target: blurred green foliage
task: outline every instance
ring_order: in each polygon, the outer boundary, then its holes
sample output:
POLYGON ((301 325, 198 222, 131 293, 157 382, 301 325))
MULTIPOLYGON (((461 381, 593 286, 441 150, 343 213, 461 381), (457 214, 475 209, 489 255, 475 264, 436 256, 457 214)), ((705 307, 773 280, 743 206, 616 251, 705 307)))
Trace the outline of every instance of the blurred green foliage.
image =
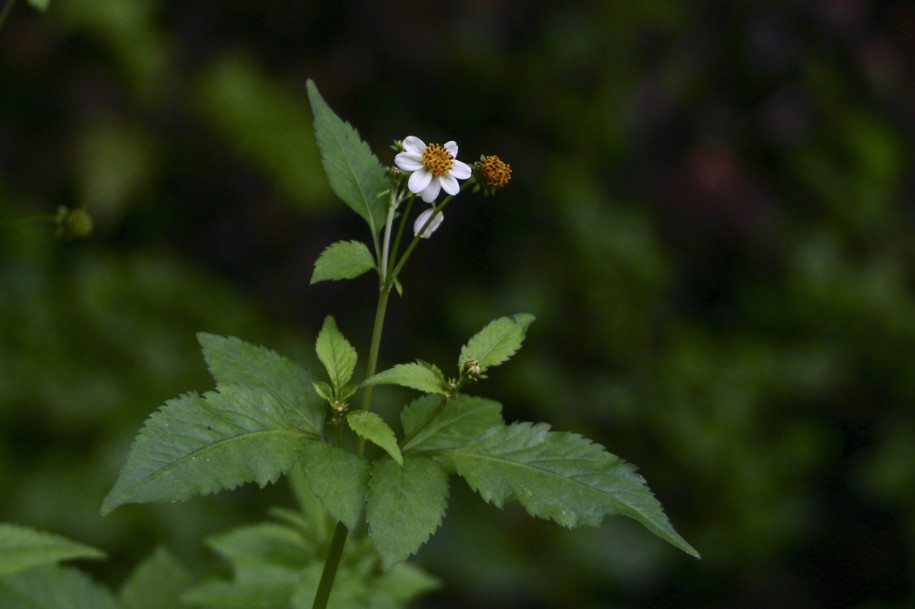
POLYGON ((91 570, 112 582, 161 542, 199 570, 214 560, 200 543, 204 536, 263 516, 267 505, 289 502, 285 488, 197 499, 182 505, 128 507, 100 521, 96 512, 142 419, 169 396, 209 387, 193 336, 197 330, 236 335, 300 359, 325 314, 332 313, 360 350, 367 344, 374 289, 371 282, 307 287, 313 261, 331 241, 368 236, 325 186, 312 137, 304 81, 313 77, 335 111, 355 125, 387 164, 389 141, 413 134, 430 141, 458 140, 462 161, 494 152, 513 166, 513 183, 496 199, 467 198, 450 206, 447 221, 404 271, 404 299, 392 302, 383 366, 418 357, 447 366, 456 348, 487 319, 525 309, 537 316, 524 349, 485 389, 505 404, 507 419, 550 421, 557 428, 583 433, 639 466, 678 529, 704 556, 695 563, 623 521, 573 533, 509 510, 481 509, 468 490, 456 485, 445 527, 418 559, 446 583, 424 606, 531 607, 907 607, 915 600, 915 280, 913 150, 912 9, 907 2, 533 3, 236 2, 54 1, 44 14, 18 5, 0 31, 0 222, 85 205, 97 227, 88 242, 55 242, 52 226, 2 227, 0 244, 0 519, 56 531, 106 550, 115 560, 91 570))

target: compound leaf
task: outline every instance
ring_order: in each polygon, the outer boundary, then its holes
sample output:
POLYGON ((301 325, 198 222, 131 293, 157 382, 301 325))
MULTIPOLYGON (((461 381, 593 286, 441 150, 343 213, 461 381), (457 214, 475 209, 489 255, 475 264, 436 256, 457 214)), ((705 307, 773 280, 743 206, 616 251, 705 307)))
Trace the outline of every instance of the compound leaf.
POLYGON ((315 263, 315 267, 309 284, 327 280, 353 279, 375 268, 375 262, 370 251, 364 243, 357 241, 338 241, 327 247, 320 255, 315 263))
POLYGON ((201 396, 192 392, 171 400, 148 418, 132 445, 125 464, 113 488, 105 499, 101 509, 103 516, 124 503, 159 501, 182 501, 196 495, 205 495, 255 481, 262 487, 290 470, 302 456, 304 444, 316 443, 295 426, 301 419, 300 412, 290 407, 269 390, 251 386, 219 386, 216 391, 201 396))
POLYGON ((524 339, 527 328, 534 319, 533 315, 523 313, 500 318, 491 322, 469 340, 462 348, 459 359, 458 366, 461 371, 467 362, 474 361, 478 362, 482 371, 506 361, 519 349, 524 339))
POLYGON ((315 393, 312 386, 313 376, 305 367, 286 358, 267 348, 251 344, 234 337, 226 337, 200 332, 197 336, 210 372, 218 385, 247 385, 263 388, 271 392, 288 409, 298 410, 297 423, 303 431, 317 435, 322 433, 326 406, 315 393))
POLYGON ((698 553, 672 528, 661 506, 633 466, 588 440, 576 434, 549 431, 547 424, 516 423, 506 426, 492 428, 465 446, 443 451, 454 464, 458 474, 487 501, 501 508, 507 501, 518 500, 532 516, 549 518, 564 526, 596 526, 612 515, 623 515, 637 520, 652 532, 685 552, 698 557, 698 553))
POLYGON ((379 460, 374 463, 366 504, 366 516, 370 535, 386 569, 413 555, 440 525, 447 505, 448 487, 447 476, 443 468, 428 457, 416 456, 406 456, 402 468, 389 460, 379 460))

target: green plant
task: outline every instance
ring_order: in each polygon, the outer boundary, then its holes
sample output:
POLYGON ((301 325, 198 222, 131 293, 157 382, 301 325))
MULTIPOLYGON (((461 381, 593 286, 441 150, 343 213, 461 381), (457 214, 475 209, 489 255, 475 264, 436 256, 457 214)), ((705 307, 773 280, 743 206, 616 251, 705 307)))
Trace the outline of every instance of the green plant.
MULTIPOLYGON (((462 189, 491 196, 509 183, 512 168, 492 154, 470 165, 457 161, 457 144, 426 144, 413 135, 395 144, 395 167, 385 168, 351 126, 336 116, 309 81, 317 141, 330 188, 369 225, 370 242, 341 241, 328 246, 316 261, 311 281, 352 279, 373 270, 378 274, 378 299, 363 381, 354 383, 358 354, 329 315, 317 336, 316 353, 327 375, 319 380, 304 366, 267 349, 235 338, 199 333, 198 340, 216 388, 206 393, 189 392, 169 401, 149 417, 131 447, 127 461, 101 508, 103 515, 127 503, 185 500, 255 482, 262 487, 287 476, 299 509, 273 508, 271 521, 245 526, 208 539, 208 544, 232 565, 234 578, 191 582, 181 566, 165 550, 158 550, 134 572, 117 599, 63 567, 47 566, 0 580, 0 596, 42 595, 41 578, 53 578, 61 599, 38 606, 69 606, 68 593, 94 595, 93 606, 156 607, 174 606, 243 607, 399 607, 436 586, 438 580, 406 562, 438 528, 446 510, 451 476, 463 478, 484 500, 500 507, 516 499, 530 514, 568 527, 595 526, 614 514, 631 517, 663 539, 693 556, 699 555, 673 528, 636 468, 580 435, 554 431, 545 423, 505 423, 500 403, 465 392, 517 353, 534 318, 525 312, 495 319, 470 338, 459 351, 453 375, 422 359, 377 372, 385 317, 392 291, 403 292, 398 275, 418 246, 441 226, 444 209, 462 189), (374 387, 394 384, 421 393, 400 410, 400 433, 372 408, 374 387), (407 229, 417 197, 431 205, 414 218, 412 240, 407 229), (165 596, 147 594, 159 580, 170 582, 165 596), (448 195, 437 203, 441 189, 448 195)), ((68 546, 45 557, 44 564, 94 553, 68 546)), ((17 571, 35 566, 19 561, 17 571)))

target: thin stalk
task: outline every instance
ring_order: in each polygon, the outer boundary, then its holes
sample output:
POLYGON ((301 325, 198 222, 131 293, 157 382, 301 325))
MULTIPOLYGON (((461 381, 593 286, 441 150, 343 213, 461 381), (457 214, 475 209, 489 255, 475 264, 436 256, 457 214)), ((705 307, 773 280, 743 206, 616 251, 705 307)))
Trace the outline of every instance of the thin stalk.
POLYGON ((338 522, 334 531, 324 568, 313 605, 313 609, 326 609, 336 572, 339 565, 348 532, 346 527, 342 523, 338 522))

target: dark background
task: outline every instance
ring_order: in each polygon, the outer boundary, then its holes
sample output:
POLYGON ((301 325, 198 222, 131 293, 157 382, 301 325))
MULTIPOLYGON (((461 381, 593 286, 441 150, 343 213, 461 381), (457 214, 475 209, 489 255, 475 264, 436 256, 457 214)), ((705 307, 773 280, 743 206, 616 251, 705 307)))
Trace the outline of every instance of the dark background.
POLYGON ((909 608, 915 600, 915 323, 912 138, 915 121, 915 9, 911 3, 846 0, 755 2, 529 2, 520 0, 451 2, 53 0, 45 15, 19 1, 0 32, 0 425, 0 519, 56 531, 107 550, 111 561, 85 566, 112 586, 161 540, 192 566, 216 563, 200 542, 205 535, 264 515, 266 504, 290 502, 285 486, 201 498, 179 505, 128 506, 101 520, 97 512, 143 419, 170 396, 211 387, 193 332, 233 334, 309 362, 314 333, 329 312, 364 355, 377 291, 372 279, 307 285, 319 251, 337 239, 367 239, 365 225, 328 192, 314 144, 304 82, 312 77, 335 112, 354 124, 384 163, 391 163, 390 141, 414 134, 427 141, 457 140, 464 162, 492 153, 512 164, 513 181, 500 196, 455 198, 439 231, 417 251, 403 275, 404 298, 392 300, 381 366, 419 357, 449 368, 462 342, 492 318, 526 310, 538 316, 522 351, 477 389, 503 402, 508 420, 538 420, 589 436, 639 467, 678 530, 704 557, 696 562, 625 519, 573 532, 528 517, 515 505, 500 513, 455 480, 446 524, 416 559, 446 584, 417 607, 909 608), (52 225, 14 222, 29 215, 53 214, 58 205, 85 206, 95 219, 95 233, 85 242, 55 240, 52 225))

